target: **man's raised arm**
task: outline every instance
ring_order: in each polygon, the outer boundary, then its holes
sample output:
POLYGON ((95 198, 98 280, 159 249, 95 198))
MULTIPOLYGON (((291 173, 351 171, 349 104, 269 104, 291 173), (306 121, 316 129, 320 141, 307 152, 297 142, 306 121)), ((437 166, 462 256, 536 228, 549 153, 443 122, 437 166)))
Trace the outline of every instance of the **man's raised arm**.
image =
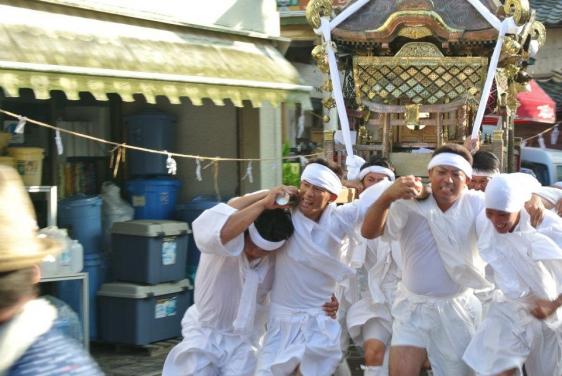
POLYGON ((366 214, 361 230, 362 236, 368 239, 377 238, 383 234, 391 204, 398 199, 413 199, 419 196, 422 191, 421 179, 410 175, 398 178, 369 208, 366 214))
POLYGON ((264 210, 268 209, 283 208, 287 207, 276 204, 275 200, 276 196, 285 192, 292 194, 296 194, 296 188, 288 186, 280 186, 268 190, 260 191, 231 199, 227 204, 239 211, 231 215, 222 228, 220 234, 221 244, 225 244, 246 230, 264 210))

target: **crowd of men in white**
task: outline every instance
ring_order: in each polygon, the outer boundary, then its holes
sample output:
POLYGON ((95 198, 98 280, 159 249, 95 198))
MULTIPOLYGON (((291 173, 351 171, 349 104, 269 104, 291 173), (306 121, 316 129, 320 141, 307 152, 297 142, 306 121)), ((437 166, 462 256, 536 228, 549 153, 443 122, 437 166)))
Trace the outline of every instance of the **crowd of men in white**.
POLYGON ((541 186, 532 176, 520 173, 500 174, 492 158, 480 166, 473 165, 473 156, 464 146, 449 144, 436 149, 428 166, 429 185, 423 185, 420 178, 409 176, 396 177, 390 165, 383 159, 370 161, 362 167, 359 178, 362 191, 358 200, 338 206, 334 202, 343 186, 338 169, 322 159, 311 162, 304 168, 299 188, 282 186, 233 199, 205 211, 193 224, 193 232, 201 257, 195 281, 195 304, 188 309, 182 320, 183 341, 172 349, 164 363, 163 376, 192 375, 281 375, 330 376, 338 369, 349 338, 364 349, 364 375, 416 375, 429 366, 437 376, 492 375, 521 375, 524 367, 528 376, 562 376, 562 315, 558 307, 562 305, 562 219, 548 207, 556 205, 562 189, 541 186), (275 198, 288 194, 299 198, 296 206, 279 205, 275 198))

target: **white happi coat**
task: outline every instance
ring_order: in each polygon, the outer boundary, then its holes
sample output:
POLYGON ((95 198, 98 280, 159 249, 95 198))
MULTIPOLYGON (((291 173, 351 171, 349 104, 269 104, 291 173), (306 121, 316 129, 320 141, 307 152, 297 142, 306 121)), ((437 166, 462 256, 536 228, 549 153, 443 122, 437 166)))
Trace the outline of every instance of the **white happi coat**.
POLYGON ((476 226, 476 219, 484 208, 484 196, 482 192, 465 189, 456 202, 445 212, 441 211, 432 195, 423 201, 413 200, 400 200, 392 204, 384 234, 393 239, 400 239, 400 232, 408 220, 410 213, 415 213, 426 219, 435 242, 439 255, 448 274, 452 280, 463 288, 481 289, 491 287, 490 283, 486 280, 484 272, 484 264, 478 253, 476 226))
POLYGON ((393 320, 392 346, 413 346, 426 348, 435 375, 469 375, 471 371, 462 360, 462 356, 481 319, 481 305, 471 289, 491 288, 491 283, 486 280, 484 274, 484 263, 478 254, 475 224, 477 216, 484 209, 484 195, 480 192, 465 190, 454 204, 445 212, 441 211, 432 195, 424 200, 398 200, 391 205, 385 227, 383 239, 400 241, 402 260, 402 282, 398 285, 392 310, 393 320))
POLYGON ((363 338, 361 328, 369 319, 377 319, 384 328, 390 333, 392 332, 392 324, 391 307, 394 300, 394 295, 401 276, 400 268, 401 262, 399 243, 394 241, 389 242, 381 238, 365 240, 361 236, 355 246, 350 266, 364 271, 360 274, 365 277, 355 281, 355 287, 350 285, 353 296, 347 298, 353 302, 346 315, 347 329, 355 344, 361 345, 368 338, 363 338))
MULTIPOLYGON (((483 212, 478 220, 480 254, 492 269, 494 281, 498 290, 495 294, 488 314, 465 352, 463 359, 476 371, 483 374, 494 374, 511 369, 517 369, 521 375, 524 362, 529 375, 546 376, 562 374, 562 316, 559 311, 543 321, 534 318, 529 312, 534 297, 553 300, 562 292, 562 249, 550 238, 540 233, 531 226, 528 213, 523 209, 520 213, 520 221, 513 233, 499 234, 483 212)), ((562 220, 549 217, 543 227, 552 231, 562 224, 562 220)))
MULTIPOLYGON (((194 304, 187 311, 182 320, 182 329, 183 341, 172 349, 165 362, 163 374, 172 376, 185 375, 253 375, 256 362, 255 345, 266 316, 264 310, 260 305, 265 299, 271 287, 273 278, 273 256, 265 257, 250 263, 243 252, 244 248, 244 233, 223 245, 220 239, 220 232, 226 221, 237 210, 225 204, 220 204, 207 210, 193 222, 193 233, 201 255, 195 281, 194 304), (247 317, 245 321, 248 325, 243 329, 235 329, 233 323, 239 315, 239 308, 246 309, 257 302, 256 317, 247 317), (258 285, 256 296, 250 297, 242 297, 244 281, 249 277, 256 278, 258 285), (259 320, 260 312, 264 319, 259 320)), ((247 315, 254 311, 242 311, 247 315)))
POLYGON ((359 206, 351 204, 337 206, 333 203, 328 205, 317 222, 307 218, 297 209, 293 210, 292 219, 295 230, 294 234, 276 254, 275 277, 271 294, 271 309, 265 338, 259 355, 257 375, 288 375, 298 367, 302 375, 329 375, 333 373, 341 359, 340 338, 341 328, 337 321, 328 317, 321 309, 322 305, 329 300, 335 289, 337 281, 342 281, 353 274, 354 270, 340 262, 340 253, 342 242, 358 225, 363 218, 364 212, 359 206))

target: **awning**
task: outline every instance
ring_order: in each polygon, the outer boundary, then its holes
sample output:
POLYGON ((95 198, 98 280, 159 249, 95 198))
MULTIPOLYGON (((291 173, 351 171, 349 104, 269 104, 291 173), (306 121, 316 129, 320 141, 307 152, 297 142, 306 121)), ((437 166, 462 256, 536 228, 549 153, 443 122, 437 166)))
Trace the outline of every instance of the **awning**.
POLYGON ((556 120, 556 105, 555 101, 551 99, 545 91, 539 86, 535 80, 530 80, 530 86, 531 90, 527 92, 522 92, 517 95, 517 98, 520 104, 517 110, 516 122, 537 122, 553 124, 556 120))
MULTIPOLYGON (((531 80, 529 84, 531 90, 527 92, 522 92, 517 95, 517 98, 520 104, 517 110, 516 116, 514 120, 515 124, 524 124, 533 122, 553 124, 556 120, 556 102, 539 86, 535 80, 531 80)), ((490 125, 496 125, 499 117, 492 115, 484 116, 483 124, 490 125)))
POLYGON ((187 97, 194 105, 201 105, 204 98, 208 98, 218 105, 223 105, 226 98, 239 108, 246 99, 256 107, 267 101, 275 107, 283 102, 301 102, 305 109, 311 108, 309 94, 311 87, 302 85, 298 72, 267 39, 215 31, 206 29, 161 23, 94 13, 74 9, 72 14, 55 12, 45 5, 19 0, 0 5, 0 85, 6 96, 17 97, 21 88, 32 89, 37 99, 48 99, 55 90, 63 91, 69 100, 78 100, 80 92, 89 92, 98 100, 106 100, 109 93, 116 93, 126 102, 134 101, 133 94, 142 94, 149 103, 154 103, 157 96, 165 96, 173 103, 180 103, 180 97, 187 97))

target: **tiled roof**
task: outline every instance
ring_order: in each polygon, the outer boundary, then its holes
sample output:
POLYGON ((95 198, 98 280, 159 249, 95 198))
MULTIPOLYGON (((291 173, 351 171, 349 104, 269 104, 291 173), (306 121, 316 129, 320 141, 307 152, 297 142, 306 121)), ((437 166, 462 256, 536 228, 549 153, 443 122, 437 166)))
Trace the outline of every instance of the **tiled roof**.
POLYGON ((538 20, 546 24, 558 24, 562 23, 562 1, 558 0, 530 0, 530 5, 532 9, 536 10, 536 15, 538 20))
POLYGON ((536 81, 547 94, 556 102, 557 106, 557 112, 562 112, 562 71, 554 71, 551 77, 543 79, 537 79, 536 81))

